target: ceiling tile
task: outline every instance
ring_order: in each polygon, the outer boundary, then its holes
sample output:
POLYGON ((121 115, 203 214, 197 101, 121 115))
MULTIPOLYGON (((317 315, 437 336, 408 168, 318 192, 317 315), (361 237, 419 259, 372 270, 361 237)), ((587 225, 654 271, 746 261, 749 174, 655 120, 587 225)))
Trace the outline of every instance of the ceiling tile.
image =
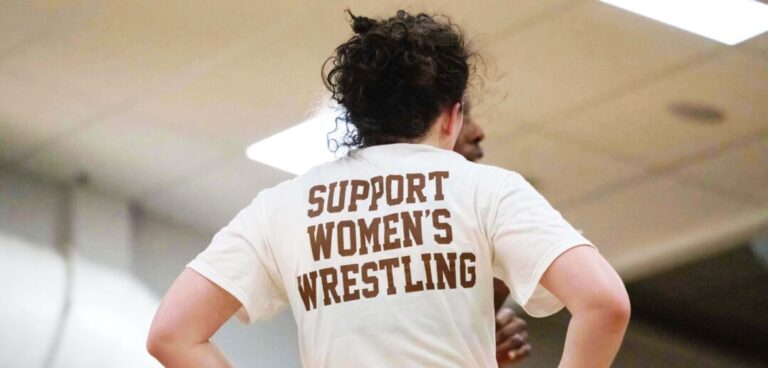
POLYGON ((0 2, 0 57, 12 53, 15 49, 40 38, 48 37, 57 32, 68 32, 82 26, 85 20, 94 15, 98 8, 96 2, 92 0, 69 0, 65 2, 44 0, 5 0, 0 2))
POLYGON ((493 125, 487 132, 487 139, 483 146, 487 149, 483 162, 519 172, 532 182, 547 199, 555 205, 584 196, 608 185, 640 174, 641 170, 613 160, 608 157, 589 150, 566 140, 553 139, 536 133, 513 135, 497 133, 498 125, 493 125))
POLYGON ((82 173, 87 173, 93 184, 111 193, 133 198, 144 191, 166 184, 186 175, 198 174, 197 169, 208 166, 224 157, 231 156, 240 151, 238 147, 229 147, 217 145, 160 127, 146 117, 136 114, 122 114, 99 123, 90 125, 79 131, 56 142, 23 162, 23 166, 31 171, 54 177, 60 180, 70 180, 82 173))
POLYGON ((575 227, 583 230, 586 237, 592 241, 609 260, 632 256, 631 252, 642 251, 644 247, 651 247, 663 241, 727 222, 740 214, 749 213, 753 208, 724 198, 709 192, 681 184, 674 180, 666 177, 659 177, 631 185, 617 192, 607 193, 596 201, 560 208, 564 215, 575 227))
POLYGON ((518 32, 490 37, 480 50, 485 52, 487 62, 494 71, 486 85, 493 94, 508 96, 499 109, 526 120, 534 122, 552 117, 581 105, 603 99, 630 84, 648 79, 665 70, 718 47, 715 42, 595 1, 589 2, 518 32))
POLYGON ((211 165, 202 173, 183 181, 144 195, 139 202, 144 208, 159 213, 176 221, 207 231, 215 231, 229 222, 239 210, 247 206, 260 190, 273 186, 295 176, 247 159, 244 154, 219 164, 211 165))
POLYGON ((171 80, 193 75, 218 60, 227 57, 242 44, 261 39, 268 39, 273 30, 280 29, 290 24, 290 18, 281 17, 277 22, 273 14, 284 14, 290 11, 292 2, 287 1, 255 3, 244 1, 222 1, 215 4, 179 0, 158 2, 130 0, 92 3, 94 10, 86 20, 71 28, 55 28, 44 37, 36 38, 15 49, 0 62, 0 73, 13 73, 24 79, 43 81, 53 88, 69 88, 106 104, 116 104, 145 93, 147 88, 166 88, 171 80))
POLYGON ((217 67, 175 92, 141 102, 135 106, 136 110, 153 117, 164 125, 206 138, 226 141, 232 144, 246 145, 303 121, 315 101, 323 97, 327 100, 320 75, 320 67, 332 48, 311 52, 303 48, 285 47, 284 40, 277 39, 273 42, 250 49, 232 60, 217 67))
POLYGON ((748 53, 754 55, 761 57, 768 63, 768 32, 746 41, 738 46, 736 46, 748 53))
POLYGON ((9 0, 0 2, 0 56, 4 55, 36 34, 45 30, 51 14, 46 12, 41 12, 42 4, 38 1, 9 0))
POLYGON ((545 130, 572 138, 649 165, 664 165, 722 147, 732 142, 768 129, 768 64, 734 51, 719 56, 699 65, 694 66, 637 91, 568 119, 548 125, 545 130), (704 123, 685 120, 671 113, 669 109, 670 104, 681 102, 707 106, 723 113, 725 121, 718 123, 704 123))
POLYGON ((447 15, 467 32, 470 40, 481 39, 494 33, 517 30, 535 23, 585 1, 573 0, 551 0, 525 1, 488 0, 484 1, 454 1, 450 2, 442 1, 414 1, 405 8, 417 11, 424 11, 447 15))
POLYGON ((718 157, 683 168, 679 174, 687 179, 701 183, 708 187, 714 187, 748 201, 753 201, 768 208, 768 135, 751 144, 729 151, 718 157))

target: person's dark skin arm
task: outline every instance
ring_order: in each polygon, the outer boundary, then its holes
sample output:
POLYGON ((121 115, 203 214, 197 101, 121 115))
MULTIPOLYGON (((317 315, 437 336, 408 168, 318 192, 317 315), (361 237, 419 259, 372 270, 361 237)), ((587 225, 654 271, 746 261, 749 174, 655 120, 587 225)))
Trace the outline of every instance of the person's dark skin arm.
POLYGON ((498 364, 511 364, 519 362, 529 355, 531 351, 531 347, 527 340, 528 336, 526 322, 518 316, 512 307, 504 304, 509 294, 509 290, 503 282, 498 279, 494 279, 494 302, 496 313, 496 357, 498 364))
POLYGON ((496 313, 500 310, 509 296, 511 292, 501 279, 494 278, 494 306, 496 313))

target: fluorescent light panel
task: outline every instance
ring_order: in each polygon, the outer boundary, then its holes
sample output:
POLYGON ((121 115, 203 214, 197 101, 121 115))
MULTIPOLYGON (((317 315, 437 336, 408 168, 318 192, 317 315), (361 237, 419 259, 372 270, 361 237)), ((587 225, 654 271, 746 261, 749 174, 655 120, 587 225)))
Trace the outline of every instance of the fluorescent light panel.
POLYGON ((661 22, 729 45, 734 45, 768 31, 768 5, 752 0, 600 0, 603 2, 653 19, 661 22))
MULTIPOLYGON (((346 152, 342 147, 336 154, 330 151, 328 145, 328 134, 334 130, 336 126, 335 120, 340 112, 332 107, 327 107, 306 121, 250 145, 245 151, 248 158, 296 175, 300 175, 313 167, 326 162, 333 161, 346 152)), ((337 130, 330 136, 340 142, 347 130, 345 124, 340 123, 337 130)))

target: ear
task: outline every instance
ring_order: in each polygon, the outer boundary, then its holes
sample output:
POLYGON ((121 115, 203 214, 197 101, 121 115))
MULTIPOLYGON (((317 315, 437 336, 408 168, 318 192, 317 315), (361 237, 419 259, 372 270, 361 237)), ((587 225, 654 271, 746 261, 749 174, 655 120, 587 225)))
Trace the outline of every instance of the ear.
POLYGON ((455 140, 458 136, 459 132, 462 128, 464 115, 463 110, 463 106, 461 102, 457 102, 450 108, 448 119, 443 119, 441 126, 442 133, 447 136, 451 137, 452 140, 455 140))

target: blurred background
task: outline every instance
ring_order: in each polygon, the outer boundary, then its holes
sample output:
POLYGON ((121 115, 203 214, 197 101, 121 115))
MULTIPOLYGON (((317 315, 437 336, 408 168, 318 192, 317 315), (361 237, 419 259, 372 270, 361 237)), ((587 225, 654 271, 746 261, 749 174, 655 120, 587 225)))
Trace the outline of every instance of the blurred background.
MULTIPOLYGON (((465 29, 483 58, 484 83, 473 90, 474 116, 486 133, 484 162, 521 172, 598 247, 626 280, 633 303, 633 319, 615 367, 768 367, 768 122, 768 33, 726 42, 686 31, 604 2, 587 0, 452 1, 189 1, 0 0, 0 349, 0 367, 159 367, 144 349, 145 335, 160 298, 178 273, 258 191, 294 176, 290 173, 246 158, 246 147, 311 118, 318 100, 325 98, 319 66, 351 33, 342 9, 366 16, 391 16, 398 8, 447 14, 465 29)), ((214 338, 239 367, 299 367, 297 332, 292 316, 286 312, 272 320, 245 327, 232 319, 214 338)), ((554 367, 560 357, 568 315, 563 312, 546 320, 527 318, 533 353, 519 367, 554 367)), ((685 18, 704 13, 706 1, 690 2, 685 18)), ((276 156, 301 155, 302 146, 284 144, 276 156)), ((727 10, 709 16, 716 29, 726 27, 718 18, 735 19, 727 10)), ((764 9, 748 12, 768 26, 764 9)), ((745 26, 748 17, 737 18, 736 25, 745 26)))

